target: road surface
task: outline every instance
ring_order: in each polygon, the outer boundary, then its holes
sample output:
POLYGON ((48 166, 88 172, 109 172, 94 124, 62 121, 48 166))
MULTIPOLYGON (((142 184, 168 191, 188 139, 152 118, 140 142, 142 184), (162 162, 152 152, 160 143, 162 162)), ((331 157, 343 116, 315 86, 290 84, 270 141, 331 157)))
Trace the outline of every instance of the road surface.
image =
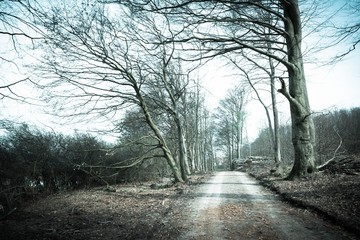
POLYGON ((300 240, 321 239, 333 240, 344 239, 356 239, 356 237, 352 236, 336 226, 303 209, 297 209, 285 203, 281 202, 280 198, 270 191, 260 186, 258 182, 247 174, 242 172, 228 172, 218 172, 207 182, 199 187, 194 193, 194 198, 188 209, 183 211, 187 211, 189 230, 179 236, 179 239, 194 239, 198 240, 219 239, 285 239, 300 240))

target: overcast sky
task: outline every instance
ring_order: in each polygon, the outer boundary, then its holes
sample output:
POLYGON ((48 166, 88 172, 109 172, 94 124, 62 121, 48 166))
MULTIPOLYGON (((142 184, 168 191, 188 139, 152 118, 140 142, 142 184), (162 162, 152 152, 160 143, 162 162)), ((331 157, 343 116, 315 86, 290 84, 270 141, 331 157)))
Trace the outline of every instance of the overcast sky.
MULTIPOLYGON (((335 64, 320 66, 316 64, 305 64, 305 71, 311 108, 314 113, 324 113, 338 109, 349 109, 355 107, 360 107, 360 50, 356 49, 341 61, 335 64)), ((223 99, 228 90, 238 83, 236 79, 225 76, 229 73, 225 70, 223 71, 218 67, 213 67, 217 64, 214 62, 214 66, 207 69, 204 74, 203 86, 205 87, 208 93, 208 102, 211 107, 216 107, 219 99, 223 99)), ((265 113, 260 103, 254 100, 247 104, 247 118, 246 127, 251 141, 257 136, 259 129, 267 127, 267 122, 265 113)), ((277 94, 278 100, 280 102, 279 109, 282 123, 289 123, 290 115, 290 109, 288 103, 281 94, 277 94)), ((345 50, 349 46, 343 46, 345 50)))
MULTIPOLYGON (((358 48, 349 54, 340 62, 334 65, 321 66, 314 63, 306 65, 306 76, 311 108, 315 112, 325 112, 331 110, 356 107, 360 107, 360 50, 358 48)), ((54 124, 57 120, 49 116, 45 116, 38 107, 6 100, 0 101, 0 117, 1 119, 10 117, 19 121, 23 121, 42 126, 53 126, 56 130, 72 132, 78 127, 69 125, 61 127, 54 124)), ((202 84, 208 97, 207 102, 210 108, 215 108, 219 100, 226 96, 226 91, 237 84, 238 79, 229 77, 227 70, 222 71, 219 62, 212 62, 210 66, 200 71, 200 77, 203 77, 202 84)), ((267 124, 264 111, 258 102, 253 101, 248 103, 247 108, 247 116, 246 129, 252 141, 257 135, 259 129, 265 128, 267 124)), ((280 103, 280 116, 283 123, 289 123, 289 105, 280 94, 278 94, 280 103)), ((6 69, 2 66, 1 76, 0 80, 21 78, 21 76, 13 74, 17 69, 6 69)), ((341 50, 345 51, 351 46, 348 44, 343 44, 333 49, 329 49, 321 58, 328 58, 335 55, 337 51, 341 50)), ((13 90, 29 97, 37 95, 37 91, 22 85, 13 90)), ((305 47, 311 45, 311 40, 305 39, 305 47)), ((0 40, 0 49, 5 46, 0 40)), ((81 130, 85 126, 78 126, 81 130)), ((1 49, 2 54, 3 53, 5 49, 1 49)))

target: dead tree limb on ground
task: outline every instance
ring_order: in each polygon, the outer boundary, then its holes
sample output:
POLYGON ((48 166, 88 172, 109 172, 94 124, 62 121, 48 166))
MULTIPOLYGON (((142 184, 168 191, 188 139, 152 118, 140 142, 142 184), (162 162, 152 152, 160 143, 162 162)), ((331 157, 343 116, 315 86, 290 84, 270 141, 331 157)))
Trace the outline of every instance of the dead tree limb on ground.
POLYGON ((333 157, 327 161, 323 164, 316 168, 320 171, 327 171, 333 173, 343 173, 351 175, 359 175, 360 173, 360 156, 358 155, 340 155, 339 156, 338 151, 342 145, 343 141, 343 140, 335 126, 334 129, 335 132, 339 138, 339 144, 337 148, 335 150, 333 154, 333 157))
POLYGON ((325 162, 325 163, 317 167, 318 171, 319 170, 325 169, 327 165, 331 163, 331 162, 335 160, 336 156, 337 153, 341 146, 342 146, 343 140, 338 131, 335 125, 333 128, 335 132, 339 138, 339 144, 335 150, 333 154, 333 157, 325 162))
POLYGON ((317 169, 321 171, 326 171, 332 173, 344 173, 350 175, 360 175, 360 156, 358 155, 349 155, 347 156, 338 156, 333 160, 326 165, 320 168, 317 169))

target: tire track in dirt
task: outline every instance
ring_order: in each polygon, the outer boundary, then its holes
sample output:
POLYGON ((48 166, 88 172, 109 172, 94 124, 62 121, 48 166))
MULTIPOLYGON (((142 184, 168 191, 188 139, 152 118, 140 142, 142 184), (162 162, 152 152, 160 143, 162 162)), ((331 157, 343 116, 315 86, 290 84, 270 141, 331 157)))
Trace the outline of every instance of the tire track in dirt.
POLYGON ((184 210, 188 215, 186 230, 182 233, 178 239, 194 239, 198 240, 207 239, 296 239, 357 239, 356 237, 349 234, 339 227, 333 225, 321 219, 310 212, 294 208, 287 204, 282 202, 279 197, 275 195, 270 191, 260 186, 258 182, 245 173, 228 171, 226 172, 219 172, 208 181, 197 188, 193 193, 193 199, 189 204, 188 208, 184 210))

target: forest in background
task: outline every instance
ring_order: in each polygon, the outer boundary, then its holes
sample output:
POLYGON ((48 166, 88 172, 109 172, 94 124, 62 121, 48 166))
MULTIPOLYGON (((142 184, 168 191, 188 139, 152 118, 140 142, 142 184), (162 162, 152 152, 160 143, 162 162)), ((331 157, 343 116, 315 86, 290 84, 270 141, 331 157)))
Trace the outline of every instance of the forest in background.
MULTIPOLYGON (((5 132, 0 139, 0 202, 4 212, 8 212, 20 205, 23 201, 35 199, 41 196, 62 191, 102 185, 108 187, 112 184, 127 182, 158 181, 164 178, 172 178, 171 170, 163 158, 154 156, 145 156, 155 143, 151 138, 144 137, 149 130, 140 115, 135 112, 128 112, 125 118, 119 125, 123 134, 116 144, 109 144, 90 134, 82 134, 66 135, 52 131, 47 131, 38 129, 25 123, 20 124, 4 121, 0 122, 5 132)), ((360 153, 360 108, 354 108, 349 110, 340 110, 328 113, 318 114, 314 117, 317 134, 316 151, 317 165, 321 165, 327 160, 337 155, 355 155, 360 153)), ((264 129, 253 143, 243 146, 242 152, 244 161, 252 156, 261 156, 267 158, 269 162, 273 162, 271 140, 267 129, 264 129)), ((206 152, 207 146, 203 142, 204 157, 201 162, 201 166, 190 166, 198 171, 203 173, 217 169, 230 169, 230 160, 216 159, 215 152, 206 152)), ((284 164, 290 167, 292 164, 293 154, 291 142, 291 126, 281 126, 281 148, 284 164)), ((208 142, 219 143, 226 142, 222 126, 210 123, 213 133, 208 142)), ((167 137, 170 141, 174 134, 169 130, 167 137)), ((170 147, 175 150, 177 146, 176 141, 170 147)))
MULTIPOLYGON (((314 122, 316 130, 316 143, 315 147, 316 151, 316 165, 318 166, 337 155, 360 154, 360 108, 353 108, 349 110, 339 110, 326 113, 322 113, 314 114, 314 122)), ((246 145, 244 150, 247 154, 257 156, 272 156, 272 144, 268 129, 266 128, 261 131, 258 138, 251 145, 246 145)), ((285 125, 280 127, 282 160, 288 164, 292 164, 293 152, 291 138, 291 129, 289 125, 285 125)))

